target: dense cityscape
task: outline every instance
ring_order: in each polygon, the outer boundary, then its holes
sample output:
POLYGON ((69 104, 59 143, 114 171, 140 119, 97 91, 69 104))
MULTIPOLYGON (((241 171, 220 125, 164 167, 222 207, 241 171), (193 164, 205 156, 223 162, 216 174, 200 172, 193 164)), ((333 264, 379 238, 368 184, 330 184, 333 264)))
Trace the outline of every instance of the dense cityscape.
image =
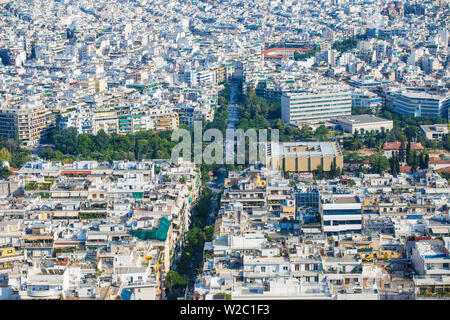
POLYGON ((449 132, 450 110, 450 1, 326 0, 95 0, 0 0, 0 300, 450 300, 450 137, 449 132), (182 139, 195 152, 173 157, 182 139), (212 149, 216 159, 231 154, 232 161, 206 161, 212 149), (268 132, 269 140, 254 140, 252 134, 268 132), (244 133, 241 140, 237 138, 227 139, 230 132, 244 133), (245 162, 239 162, 239 148, 244 147, 245 162))

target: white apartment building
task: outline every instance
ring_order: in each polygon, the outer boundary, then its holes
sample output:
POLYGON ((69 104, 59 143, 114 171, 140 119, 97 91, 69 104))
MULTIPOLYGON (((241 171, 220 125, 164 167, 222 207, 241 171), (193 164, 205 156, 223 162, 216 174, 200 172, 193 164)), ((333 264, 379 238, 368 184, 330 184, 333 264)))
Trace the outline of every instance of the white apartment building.
POLYGON ((448 291, 450 287, 450 258, 448 248, 445 247, 443 241, 439 240, 424 240, 415 243, 415 246, 412 250, 411 261, 416 273, 414 278, 414 282, 416 289, 416 294, 424 294, 427 289, 429 293, 438 293, 446 290, 448 291))
POLYGON ((386 96, 386 108, 400 114, 409 115, 415 117, 433 117, 431 118, 439 117, 448 118, 448 111, 450 104, 450 94, 432 94, 424 92, 402 91, 404 92, 391 93, 386 96))
POLYGON ((283 120, 288 124, 314 123, 328 120, 334 117, 349 115, 351 114, 352 100, 352 93, 348 90, 337 90, 333 91, 328 91, 309 92, 297 93, 284 93, 281 97, 281 115, 283 120))
POLYGON ((358 196, 352 195, 334 195, 330 196, 321 196, 321 200, 319 204, 319 208, 322 218, 322 223, 323 233, 328 236, 339 237, 361 232, 362 223, 361 206, 361 202, 358 196))

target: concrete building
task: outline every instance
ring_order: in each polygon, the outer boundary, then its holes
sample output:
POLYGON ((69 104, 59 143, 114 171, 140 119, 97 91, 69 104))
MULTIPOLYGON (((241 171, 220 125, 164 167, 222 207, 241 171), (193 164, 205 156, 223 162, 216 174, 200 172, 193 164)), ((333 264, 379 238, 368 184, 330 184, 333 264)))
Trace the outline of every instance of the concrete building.
POLYGON ((408 115, 416 117, 430 117, 434 118, 439 117, 448 118, 448 111, 450 103, 450 95, 446 94, 432 94, 424 92, 403 91, 405 92, 390 93, 386 99, 386 106, 388 110, 391 110, 400 114, 408 115))
POLYGON ((37 144, 40 140, 46 136, 47 131, 53 123, 52 112, 40 103, 32 104, 16 105, 2 109, 0 109, 0 135, 7 139, 14 139, 16 132, 22 145, 27 146, 32 146, 37 144))
POLYGON ((320 211, 322 218, 322 226, 324 234, 328 236, 343 236, 350 235, 353 233, 361 233, 362 222, 361 207, 361 202, 358 196, 352 195, 334 195, 328 196, 321 196, 320 207, 320 211))
POLYGON ((444 245, 443 241, 439 240, 424 240, 415 243, 415 247, 412 249, 411 262, 417 274, 414 278, 415 289, 417 295, 426 294, 427 290, 430 293, 438 293, 448 291, 450 287, 449 250, 444 245))
POLYGON ((346 132, 354 133, 357 132, 375 131, 390 130, 393 128, 393 121, 372 115, 354 115, 352 116, 346 116, 333 119, 332 121, 336 123, 338 127, 342 129, 346 132))
POLYGON ((441 139, 445 138, 448 134, 448 124, 435 124, 433 125, 421 125, 420 127, 422 135, 423 135, 428 139, 432 140, 441 139))
POLYGON ((334 142, 289 142, 276 145, 269 144, 266 151, 266 167, 291 172, 309 172, 318 169, 321 165, 324 171, 330 171, 333 161, 336 161, 336 167, 342 169, 343 167, 343 154, 338 144, 334 142))
POLYGON ((370 91, 355 91, 352 95, 352 107, 355 108, 365 108, 367 109, 376 110, 377 106, 382 104, 382 100, 379 96, 374 93, 370 91))
POLYGON ((299 124, 307 122, 316 122, 325 121, 337 116, 351 115, 352 97, 350 90, 336 90, 334 91, 304 92, 305 93, 286 93, 281 96, 281 111, 282 119, 288 124, 299 124))

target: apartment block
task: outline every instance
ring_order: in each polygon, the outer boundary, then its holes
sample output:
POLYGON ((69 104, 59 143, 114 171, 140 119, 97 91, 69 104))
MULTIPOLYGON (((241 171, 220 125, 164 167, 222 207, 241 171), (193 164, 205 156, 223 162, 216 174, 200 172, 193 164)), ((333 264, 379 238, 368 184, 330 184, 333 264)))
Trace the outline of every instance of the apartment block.
POLYGON ((295 93, 286 93, 281 96, 281 115, 283 120, 288 124, 298 125, 304 123, 308 123, 323 122, 329 120, 334 117, 340 116, 351 115, 352 99, 351 91, 347 90, 322 90, 324 91, 295 93))

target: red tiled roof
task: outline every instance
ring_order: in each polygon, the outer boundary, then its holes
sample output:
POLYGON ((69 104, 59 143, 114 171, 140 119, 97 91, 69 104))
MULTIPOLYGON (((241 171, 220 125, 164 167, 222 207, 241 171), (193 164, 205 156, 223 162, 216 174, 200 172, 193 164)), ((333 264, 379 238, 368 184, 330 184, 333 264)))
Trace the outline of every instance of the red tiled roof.
POLYGON ((400 173, 409 173, 411 172, 411 168, 413 167, 410 166, 400 166, 400 173))
MULTIPOLYGON (((398 142, 386 142, 383 147, 384 150, 400 150, 402 145, 402 142, 396 141, 398 142)), ((413 150, 422 150, 424 149, 420 142, 419 143, 413 142, 410 143, 410 148, 413 150)), ((406 151, 407 145, 408 144, 404 142, 403 145, 403 147, 406 151)))
POLYGON ((429 164, 450 164, 450 160, 442 160, 441 158, 437 157, 430 157, 429 160, 429 164))

